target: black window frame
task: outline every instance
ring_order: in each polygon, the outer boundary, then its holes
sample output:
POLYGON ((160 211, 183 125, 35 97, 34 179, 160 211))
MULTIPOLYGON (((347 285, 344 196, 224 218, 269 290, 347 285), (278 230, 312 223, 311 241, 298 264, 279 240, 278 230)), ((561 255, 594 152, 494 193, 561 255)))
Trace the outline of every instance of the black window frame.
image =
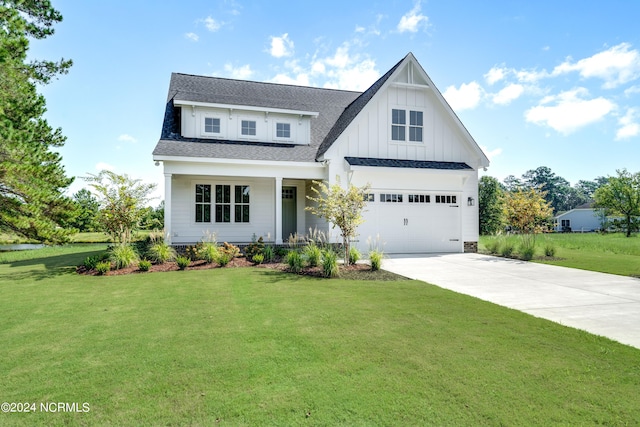
POLYGON ((211 184, 196 184, 195 189, 195 223, 211 223, 211 184))

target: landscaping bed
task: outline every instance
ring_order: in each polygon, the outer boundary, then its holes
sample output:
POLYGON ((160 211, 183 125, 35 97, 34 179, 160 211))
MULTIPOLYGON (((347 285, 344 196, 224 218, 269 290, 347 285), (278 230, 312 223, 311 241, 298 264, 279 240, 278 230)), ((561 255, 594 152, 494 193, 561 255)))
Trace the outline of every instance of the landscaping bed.
MULTIPOLYGON (((383 281, 402 280, 410 280, 404 277, 384 270, 372 271, 370 265, 366 263, 357 263, 357 264, 345 266, 340 266, 340 272, 339 277, 347 279, 358 280, 379 280, 383 281)), ((257 265, 244 257, 238 257, 229 262, 226 266, 223 267, 216 263, 208 263, 203 260, 191 261, 191 264, 183 270, 204 270, 220 268, 258 268, 271 269, 289 273, 289 266, 279 260, 275 262, 265 263, 257 265)), ((140 274, 164 272, 177 271, 181 271, 176 262, 171 261, 160 264, 152 264, 148 271, 143 271, 136 265, 106 272, 104 276, 118 276, 132 274, 140 274)), ((304 267, 300 272, 295 274, 314 277, 324 277, 321 267, 304 267)), ((83 265, 76 267, 76 273, 83 275, 96 276, 101 275, 94 269, 88 269, 83 265)))

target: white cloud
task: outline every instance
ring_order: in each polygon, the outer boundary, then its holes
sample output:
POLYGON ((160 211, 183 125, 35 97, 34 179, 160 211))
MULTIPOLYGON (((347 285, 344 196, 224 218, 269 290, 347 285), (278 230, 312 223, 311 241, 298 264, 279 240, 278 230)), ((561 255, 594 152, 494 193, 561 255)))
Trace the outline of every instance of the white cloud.
POLYGON ((357 62, 351 63, 343 67, 328 71, 328 75, 330 79, 325 83, 324 87, 329 88, 337 88, 347 90, 363 91, 367 89, 379 78, 380 74, 376 68, 375 60, 365 59, 357 62))
POLYGON ((629 108, 626 113, 624 117, 619 118, 618 123, 620 126, 616 134, 616 140, 620 140, 629 138, 634 137, 640 135, 640 125, 638 122, 640 110, 636 108, 629 108))
POLYGON ((379 78, 380 74, 376 67, 375 61, 366 56, 350 53, 350 42, 345 42, 329 56, 322 58, 314 56, 307 65, 301 65, 298 60, 292 60, 285 62, 285 66, 289 69, 290 73, 280 73, 271 80, 275 82, 300 85, 318 84, 310 82, 312 76, 315 81, 325 82, 318 85, 328 88, 359 91, 364 91, 379 78))
POLYGON ((211 32, 215 32, 219 30, 223 24, 222 22, 216 20, 210 16, 209 16, 203 20, 207 29, 211 32))
POLYGON ((104 162, 99 162, 95 165, 95 169, 98 171, 105 170, 111 171, 115 171, 115 166, 109 164, 104 162))
POLYGON ((344 43, 343 45, 337 48, 335 54, 331 57, 325 59, 324 62, 328 65, 338 68, 345 68, 352 60, 349 54, 349 43, 344 43))
POLYGON ((397 26, 397 30, 401 33, 406 32, 410 32, 415 33, 422 27, 426 27, 428 24, 428 17, 420 13, 421 9, 420 1, 415 4, 414 8, 402 16, 397 26))
POLYGON ((630 43, 621 43, 621 44, 587 58, 582 59, 574 63, 569 59, 560 65, 554 68, 552 75, 559 75, 573 71, 577 71, 584 78, 599 78, 605 81, 603 85, 604 88, 610 89, 637 79, 640 75, 640 51, 632 49, 630 43))
POLYGON ((287 56, 292 56, 294 51, 294 42, 289 39, 288 33, 284 33, 281 37, 271 36, 271 44, 269 52, 274 57, 279 58, 287 56))
POLYGON ((501 105, 507 105, 518 98, 522 95, 524 91, 524 87, 519 84, 512 83, 505 87, 492 97, 494 103, 501 105))
POLYGON ((126 134, 122 134, 118 137, 118 141, 133 143, 137 143, 137 139, 130 135, 126 134))
POLYGON ((585 126, 600 120, 615 109, 616 105, 612 102, 602 97, 590 99, 585 99, 589 94, 587 89, 583 88, 579 88, 563 92, 557 95, 545 97, 537 106, 531 108, 525 112, 525 118, 528 122, 543 126, 544 124, 565 135, 572 133, 585 126))
POLYGON ((484 75, 485 79, 489 85, 492 85, 499 81, 504 79, 508 71, 505 67, 493 67, 484 75))
POLYGON ((640 87, 639 85, 635 85, 628 88, 624 91, 625 96, 629 97, 635 94, 640 93, 640 87))
POLYGON ((311 72, 315 74, 323 74, 326 72, 326 68, 324 64, 320 61, 314 61, 311 67, 311 72))
POLYGON ((462 84, 458 90, 455 86, 450 86, 444 91, 443 95, 449 104, 454 110, 458 111, 475 108, 479 103, 482 97, 483 90, 477 82, 474 81, 467 84, 462 84))
POLYGON ((308 75, 304 73, 297 74, 295 77, 291 77, 285 74, 281 73, 276 75, 271 81, 274 83, 294 85, 301 86, 310 86, 310 83, 308 75))
POLYGON ((518 71, 514 71, 518 81, 525 83, 534 83, 544 78, 547 78, 551 76, 546 70, 539 71, 535 70, 520 70, 518 71))
POLYGON ((227 75, 235 79, 239 79, 244 80, 249 79, 253 75, 253 71, 251 69, 249 64, 238 67, 233 67, 233 65, 229 63, 224 65, 224 69, 227 75))
POLYGON ((502 154, 502 148, 496 148, 492 150, 489 150, 487 146, 481 145, 480 147, 489 160, 491 161, 497 156, 501 154, 502 154))
POLYGON ((199 40, 199 36, 196 34, 192 32, 188 32, 190 33, 186 33, 185 36, 186 38, 195 42, 196 42, 199 40))

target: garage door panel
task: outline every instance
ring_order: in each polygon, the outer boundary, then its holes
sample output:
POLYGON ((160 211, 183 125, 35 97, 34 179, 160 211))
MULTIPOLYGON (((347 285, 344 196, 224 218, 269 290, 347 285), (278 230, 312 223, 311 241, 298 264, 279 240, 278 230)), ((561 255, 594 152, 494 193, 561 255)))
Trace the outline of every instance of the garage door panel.
POLYGON ((365 223, 360 226, 356 245, 362 251, 368 251, 367 238, 375 239, 376 235, 380 235, 381 241, 385 242, 384 249, 388 253, 435 252, 461 252, 461 210, 459 205, 448 203, 435 203, 435 197, 431 197, 430 203, 408 203, 409 199, 405 193, 402 203, 380 203, 378 194, 375 202, 369 203, 364 214, 365 223))

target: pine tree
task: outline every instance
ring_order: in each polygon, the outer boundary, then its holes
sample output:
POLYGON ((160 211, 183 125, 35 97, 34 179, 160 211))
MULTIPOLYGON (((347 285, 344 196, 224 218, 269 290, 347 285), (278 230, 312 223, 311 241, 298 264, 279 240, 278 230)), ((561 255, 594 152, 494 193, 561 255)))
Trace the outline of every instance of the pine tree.
POLYGON ((71 65, 71 61, 26 61, 30 38, 41 39, 53 34, 52 25, 62 20, 60 13, 53 8, 48 0, 1 0, 0 5, 0 229, 41 241, 57 243, 65 241, 70 231, 60 226, 73 210, 73 202, 62 193, 74 180, 66 177, 60 154, 53 150, 63 145, 66 139, 59 128, 54 130, 43 117, 46 110, 45 99, 37 90, 37 84, 46 84, 58 74, 65 74, 71 65))

